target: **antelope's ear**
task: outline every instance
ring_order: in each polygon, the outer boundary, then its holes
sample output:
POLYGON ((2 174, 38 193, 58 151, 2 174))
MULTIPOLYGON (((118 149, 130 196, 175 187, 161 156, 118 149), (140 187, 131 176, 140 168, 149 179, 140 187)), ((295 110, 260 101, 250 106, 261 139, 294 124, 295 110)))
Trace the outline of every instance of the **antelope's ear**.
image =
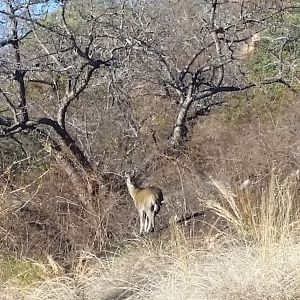
POLYGON ((131 172, 127 171, 124 173, 124 174, 126 178, 133 178, 135 173, 133 172, 135 171, 129 171, 131 172))

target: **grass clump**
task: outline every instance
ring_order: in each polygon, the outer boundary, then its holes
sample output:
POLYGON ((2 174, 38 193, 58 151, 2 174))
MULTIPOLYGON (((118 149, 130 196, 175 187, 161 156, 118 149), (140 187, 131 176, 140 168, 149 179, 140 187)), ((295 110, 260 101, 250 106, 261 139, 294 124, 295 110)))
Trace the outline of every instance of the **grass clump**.
POLYGON ((300 206, 298 202, 299 196, 298 192, 299 186, 299 182, 294 173, 285 178, 273 169, 268 186, 262 190, 248 189, 242 191, 238 190, 235 193, 226 187, 221 183, 212 179, 212 183, 220 192, 223 200, 210 202, 210 207, 221 217, 227 221, 230 227, 238 236, 238 238, 267 248, 271 247, 275 244, 283 244, 288 240, 296 238, 300 228, 300 206))

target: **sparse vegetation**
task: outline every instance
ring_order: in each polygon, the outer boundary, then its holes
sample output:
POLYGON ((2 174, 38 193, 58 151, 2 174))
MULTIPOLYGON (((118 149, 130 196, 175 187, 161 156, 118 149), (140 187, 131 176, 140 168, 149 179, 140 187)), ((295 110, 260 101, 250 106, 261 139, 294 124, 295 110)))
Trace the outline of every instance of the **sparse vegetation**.
POLYGON ((300 170, 299 38, 299 1, 198 1, 194 0, 130 1, 30 1, 8 0, 0 2, 0 226, 0 299, 6 300, 187 299, 229 299, 300 299, 300 231, 300 170), (137 186, 154 186, 163 190, 164 202, 155 220, 155 232, 138 236, 138 215, 126 187, 125 172, 135 171, 137 186))
MULTIPOLYGON (((268 191, 260 191, 262 195, 256 194, 252 202, 246 201, 245 195, 238 194, 234 195, 233 191, 213 181, 225 198, 224 206, 212 205, 228 225, 228 230, 217 234, 207 233, 202 239, 186 238, 182 228, 175 224, 159 239, 154 240, 150 237, 140 238, 124 243, 124 248, 101 257, 82 252, 71 273, 63 276, 53 276, 58 267, 52 268, 48 278, 34 283, 29 289, 13 290, 14 294, 6 287, 2 292, 2 297, 13 295, 27 299, 114 299, 120 298, 139 299, 261 299, 295 299, 299 297, 300 264, 299 255, 299 207, 295 207, 298 198, 295 192, 297 183, 294 177, 284 178, 273 172, 269 182, 268 191)), ((13 270, 20 265, 16 260, 13 270)), ((36 267, 41 272, 42 268, 36 267)))

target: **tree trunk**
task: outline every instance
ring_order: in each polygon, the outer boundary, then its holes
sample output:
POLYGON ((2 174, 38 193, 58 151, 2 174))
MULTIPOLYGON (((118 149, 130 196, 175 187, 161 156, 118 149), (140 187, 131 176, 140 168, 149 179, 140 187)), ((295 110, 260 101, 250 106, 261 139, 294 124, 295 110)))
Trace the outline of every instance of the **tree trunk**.
POLYGON ((92 198, 92 193, 89 186, 89 181, 84 176, 81 172, 79 172, 70 159, 69 159, 61 152, 56 151, 56 159, 61 168, 64 170, 70 179, 76 191, 77 191, 78 197, 83 207, 85 207, 87 211, 91 212, 93 211, 92 198))
POLYGON ((92 196, 94 196, 99 189, 99 184, 95 177, 95 171, 85 155, 82 150, 78 147, 73 139, 66 133, 67 139, 64 139, 59 133, 59 141, 57 142, 46 133, 42 130, 35 131, 41 136, 44 141, 50 143, 51 148, 53 151, 58 164, 61 168, 68 176, 78 194, 78 197, 81 203, 86 209, 90 211, 93 209, 92 204, 92 196))
POLYGON ((57 121, 47 118, 42 118, 39 120, 39 124, 41 124, 49 126, 53 128, 56 133, 59 137, 59 139, 58 143, 65 152, 71 154, 75 159, 78 163, 81 166, 85 169, 90 170, 88 171, 93 171, 93 169, 92 165, 87 158, 84 153, 78 146, 75 141, 70 135, 65 128, 61 127, 57 121))
MULTIPOLYGON (((69 171, 68 175, 74 174, 75 169, 76 173, 82 177, 81 184, 85 182, 88 192, 89 190, 90 195, 94 195, 98 190, 99 186, 97 181, 95 177, 95 171, 92 165, 89 160, 84 153, 78 146, 75 141, 66 130, 59 125, 58 122, 47 118, 43 118, 39 120, 39 123, 52 127, 58 136, 57 142, 51 139, 51 146, 58 154, 62 153, 66 164, 68 160, 72 165, 73 172, 69 171)), ((44 133, 43 133, 44 138, 49 137, 44 133)), ((74 175, 69 178, 73 181, 74 175)))
POLYGON ((186 125, 187 119, 187 114, 190 107, 193 101, 192 93, 191 91, 192 89, 191 86, 187 95, 183 101, 178 114, 172 136, 170 141, 172 146, 176 147, 182 144, 183 141, 187 134, 188 130, 186 125))
POLYGON ((90 197, 94 196, 99 190, 99 186, 98 182, 96 178, 96 173, 92 165, 82 150, 78 146, 75 141, 71 138, 67 131, 65 136, 60 138, 60 144, 62 151, 65 155, 64 157, 65 161, 64 164, 68 164, 69 166, 66 171, 72 181, 80 183, 81 187, 84 183, 85 186, 86 194, 85 196, 90 197), (80 178, 77 177, 81 177, 81 181, 80 178))

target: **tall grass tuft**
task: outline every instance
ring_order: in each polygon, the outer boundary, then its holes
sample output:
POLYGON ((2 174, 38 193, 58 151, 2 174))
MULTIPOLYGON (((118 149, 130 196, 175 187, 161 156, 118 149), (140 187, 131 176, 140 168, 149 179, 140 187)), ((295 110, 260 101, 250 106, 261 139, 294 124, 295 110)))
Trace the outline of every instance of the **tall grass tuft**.
POLYGON ((259 190, 251 189, 253 190, 238 191, 234 192, 230 189, 226 188, 223 184, 213 179, 210 180, 220 192, 223 198, 219 201, 214 201, 209 203, 209 207, 213 209, 219 216, 226 220, 230 228, 243 240, 253 242, 265 249, 267 249, 275 244, 282 244, 296 237, 296 233, 298 233, 300 228, 300 209, 298 189, 299 189, 299 183, 295 176, 290 176, 283 178, 282 174, 273 169, 268 185, 265 189, 259 190))

